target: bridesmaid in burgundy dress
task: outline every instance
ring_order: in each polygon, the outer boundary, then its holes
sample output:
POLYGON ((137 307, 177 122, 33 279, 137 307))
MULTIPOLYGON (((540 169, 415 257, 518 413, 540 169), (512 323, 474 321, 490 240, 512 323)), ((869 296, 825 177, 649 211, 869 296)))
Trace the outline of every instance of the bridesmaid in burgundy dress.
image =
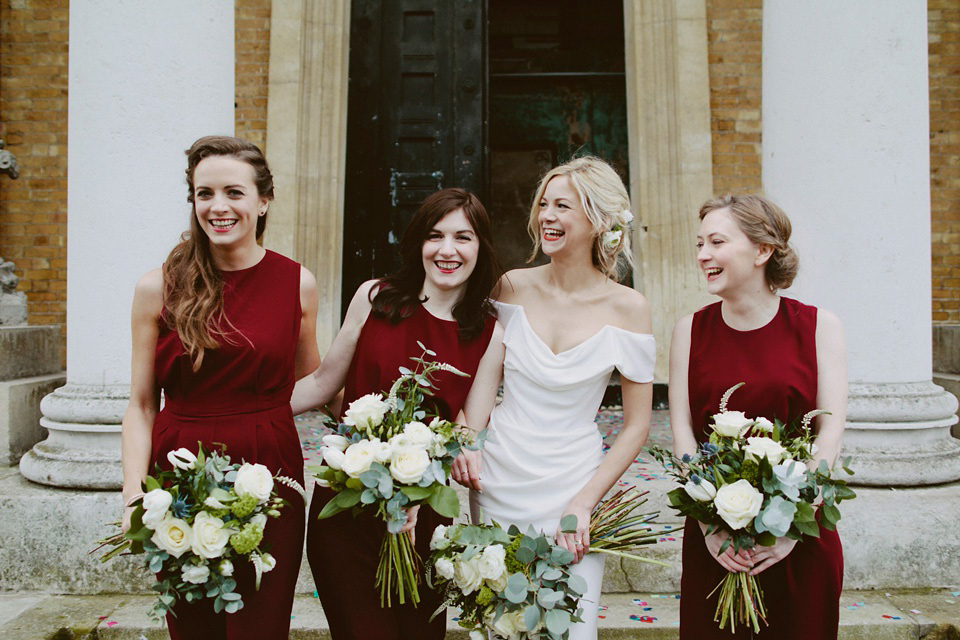
MULTIPOLYGON (((212 136, 199 139, 188 151, 188 200, 193 206, 189 229, 161 267, 146 274, 137 284, 133 306, 133 348, 131 398, 123 420, 123 496, 127 505, 142 492, 141 482, 156 463, 168 469, 167 452, 183 447, 195 452, 200 440, 208 450, 223 444, 234 462, 262 463, 275 473, 303 481, 303 458, 289 403, 295 380, 313 370, 319 361, 315 338, 317 291, 314 275, 296 263, 259 246, 273 192, 272 177, 259 147, 235 138, 212 136), (159 389, 164 391, 164 408, 159 410, 159 389)), ((234 568, 244 607, 233 614, 215 613, 210 598, 194 603, 178 602, 167 619, 171 639, 287 639, 293 596, 301 562, 304 531, 304 501, 297 492, 278 485, 277 492, 289 502, 278 519, 268 520, 261 546, 276 558, 276 568, 264 575, 259 591, 254 589, 254 570, 248 562, 234 568)), ((130 507, 123 514, 124 528, 129 527, 130 507)))
MULTIPOLYGON (((485 426, 495 398, 503 358, 502 333, 487 297, 501 274, 493 249, 488 214, 475 196, 461 189, 445 189, 427 198, 412 219, 400 243, 401 268, 395 275, 363 284, 352 299, 343 324, 317 372, 297 384, 292 403, 295 414, 330 402, 344 389, 342 410, 361 395, 387 391, 399 375, 398 367, 412 365, 410 358, 422 356, 418 341, 438 354, 434 358, 471 375, 469 379, 442 372, 436 376, 437 395, 429 399, 440 416, 479 429, 485 426)), ((421 582, 419 606, 393 604, 391 608, 381 608, 375 577, 381 543, 386 531, 384 521, 365 512, 356 517, 347 512, 319 521, 319 511, 334 495, 331 490, 316 486, 311 504, 307 537, 307 552, 318 593, 334 640, 408 640, 443 639, 447 617, 440 615, 431 623, 429 618, 442 602, 440 595, 421 582)), ((415 546, 422 558, 429 554, 429 540, 437 524, 450 524, 426 506, 418 513, 412 509, 405 530, 414 532, 415 546)))
MULTIPOLYGON (((832 465, 839 452, 845 419, 847 386, 845 345, 842 328, 836 315, 776 294, 777 290, 790 286, 797 272, 798 259, 789 242, 792 227, 786 215, 774 204, 759 196, 727 196, 706 202, 700 210, 701 227, 697 239, 698 261, 707 279, 707 290, 722 299, 681 320, 674 327, 670 358, 670 416, 676 456, 692 453, 709 437, 708 424, 726 390, 740 382, 747 383, 732 395, 728 409, 789 422, 816 408, 832 412, 816 418, 816 458, 832 465)), ((688 640, 747 638, 753 637, 781 640, 836 639, 843 574, 842 548, 838 534, 820 527, 820 538, 796 542, 784 536, 772 546, 717 554, 727 535, 719 532, 704 536, 705 526, 688 517, 684 532, 680 638, 688 640), (729 571, 748 571, 757 576, 765 597, 768 624, 755 636, 748 627, 720 630, 714 619, 718 594, 709 595, 729 571)))

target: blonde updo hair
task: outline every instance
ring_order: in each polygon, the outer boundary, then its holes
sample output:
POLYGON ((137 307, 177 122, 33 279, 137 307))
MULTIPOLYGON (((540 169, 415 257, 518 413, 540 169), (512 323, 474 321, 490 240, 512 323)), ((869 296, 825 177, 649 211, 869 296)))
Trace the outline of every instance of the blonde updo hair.
POLYGON ((584 213, 594 229, 594 242, 592 254, 593 263, 602 273, 615 280, 619 280, 635 265, 631 242, 630 224, 621 221, 621 213, 630 211, 629 195, 620 177, 606 161, 594 156, 583 156, 572 160, 551 170, 541 179, 532 204, 528 226, 528 231, 533 241, 533 250, 527 262, 532 262, 537 256, 541 248, 541 239, 539 219, 540 204, 549 181, 558 176, 566 176, 580 199, 584 213), (622 231, 619 241, 615 246, 604 241, 605 233, 622 231))
POLYGON ((708 201, 702 205, 699 214, 700 221, 710 212, 720 209, 728 209, 740 229, 754 244, 771 246, 773 251, 765 266, 765 275, 767 283, 773 291, 790 287, 798 272, 799 266, 799 257, 793 246, 789 244, 792 228, 789 218, 777 205, 761 195, 725 195, 708 201))

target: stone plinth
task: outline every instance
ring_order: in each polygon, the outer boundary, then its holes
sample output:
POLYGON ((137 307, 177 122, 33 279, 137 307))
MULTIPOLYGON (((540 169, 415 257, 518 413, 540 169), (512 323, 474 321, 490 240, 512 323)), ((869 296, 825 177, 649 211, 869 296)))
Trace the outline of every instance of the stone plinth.
MULTIPOLYGON (((960 398, 960 325, 934 325, 933 330, 933 382, 942 387, 948 392, 960 398)), ((952 435, 956 438, 960 438, 960 423, 952 425, 952 435)))
POLYGON ((50 374, 61 371, 61 347, 59 326, 34 326, 0 327, 0 381, 50 374))

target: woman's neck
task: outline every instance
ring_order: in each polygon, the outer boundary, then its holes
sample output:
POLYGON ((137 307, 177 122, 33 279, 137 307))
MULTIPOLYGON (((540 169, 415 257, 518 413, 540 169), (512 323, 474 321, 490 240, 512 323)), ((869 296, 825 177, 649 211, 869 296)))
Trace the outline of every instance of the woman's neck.
POLYGON ((608 278, 594 266, 589 259, 584 260, 582 256, 554 256, 546 266, 547 283, 551 286, 566 293, 575 293, 586 292, 605 284, 608 278))
POLYGON ((780 303, 780 297, 765 285, 758 289, 722 297, 721 311, 724 322, 733 329, 744 331, 752 330, 765 326, 776 316, 780 303))
POLYGON ((432 315, 444 319, 453 320, 453 309, 463 298, 465 293, 466 285, 448 290, 444 290, 431 286, 429 282, 425 282, 420 292, 420 299, 428 298, 422 304, 432 315))
POLYGON ((266 250, 258 244, 253 244, 252 246, 232 247, 220 247, 213 245, 210 246, 211 257, 214 265, 219 271, 235 271, 249 268, 258 264, 265 254, 266 250))

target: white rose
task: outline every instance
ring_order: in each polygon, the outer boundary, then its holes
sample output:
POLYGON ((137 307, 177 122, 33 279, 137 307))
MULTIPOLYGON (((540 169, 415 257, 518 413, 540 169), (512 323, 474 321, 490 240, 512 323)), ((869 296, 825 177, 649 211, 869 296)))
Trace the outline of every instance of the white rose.
POLYGON ((761 432, 772 433, 774 427, 773 423, 766 418, 762 417, 757 417, 752 428, 756 431, 761 432))
POLYGON ((264 553, 260 555, 261 561, 261 571, 264 573, 271 571, 276 567, 277 562, 274 556, 268 553, 264 553))
POLYGON ((230 536, 234 531, 223 526, 222 520, 205 511, 200 511, 194 520, 193 527, 193 534, 191 546, 193 553, 201 558, 213 559, 221 556, 230 536))
POLYGON ((391 437, 388 443, 391 448, 391 452, 396 450, 403 449, 415 446, 411 436, 403 432, 391 437))
POLYGON ((218 569, 220 574, 225 577, 229 577, 233 575, 234 571, 234 567, 233 563, 229 560, 225 559, 226 560, 221 561, 218 569))
POLYGON ((731 484, 725 485, 718 489, 714 502, 719 516, 734 530, 745 528, 759 512, 762 506, 763 496, 747 480, 741 479, 731 484))
POLYGON ((430 543, 430 550, 441 550, 447 548, 450 544, 450 540, 446 538, 446 533, 447 527, 441 524, 436 527, 432 535, 430 543))
POLYGON ((185 448, 181 448, 177 450, 168 452, 167 458, 171 465, 182 470, 189 470, 193 468, 197 460, 196 456, 192 452, 185 448))
POLYGON ((148 510, 143 513, 142 520, 143 524, 150 529, 156 531, 159 526, 168 515, 168 511, 152 511, 148 510))
POLYGON ((435 569, 438 575, 447 580, 453 580, 455 571, 453 562, 448 557, 440 557, 435 564, 435 569))
POLYGON ((173 495, 162 489, 154 489, 144 495, 142 503, 145 510, 154 511, 166 512, 172 503, 173 499, 173 495))
POLYGON ((503 546, 499 544, 496 544, 486 547, 480 556, 478 564, 478 570, 484 579, 494 581, 498 579, 506 572, 505 559, 505 550, 503 546))
POLYGON ((523 611, 519 610, 512 612, 504 612, 499 619, 494 620, 495 615, 491 614, 489 625, 491 629, 497 636, 506 640, 520 640, 526 632, 526 626, 523 619, 523 611))
POLYGON ((413 446, 399 449, 395 449, 391 457, 390 466, 390 472, 394 479, 403 484, 417 484, 430 464, 429 457, 424 449, 413 446))
POLYGON ((686 493, 692 498, 700 502, 708 502, 714 499, 717 493, 715 486, 708 480, 701 478, 699 483, 689 480, 683 487, 686 493))
POLYGON ((337 434, 330 434, 322 437, 322 442, 329 447, 340 451, 344 451, 350 443, 344 436, 337 434))
POLYGON ((158 524, 151 539, 157 547, 178 558, 191 547, 192 537, 191 527, 183 520, 169 515, 158 524))
POLYGON ((602 243, 613 250, 618 247, 621 241, 623 233, 621 229, 614 231, 608 231, 603 234, 602 243))
POLYGON ((269 500, 274 484, 272 474, 268 468, 261 464, 254 464, 244 463, 238 471, 234 486, 237 496, 252 496, 261 504, 269 500))
POLYGON ((459 560, 455 562, 454 579, 458 587, 466 595, 478 590, 483 582, 483 578, 479 571, 478 563, 479 561, 479 556, 475 556, 467 561, 459 560))
POLYGON ((414 446, 418 446, 426 450, 431 446, 434 435, 433 431, 426 425, 421 422, 415 421, 406 425, 404 429, 404 434, 409 436, 411 442, 414 446))
POLYGON ((745 417, 744 413, 739 411, 728 411, 723 413, 715 414, 712 416, 714 421, 714 431, 720 435, 725 437, 738 438, 753 424, 753 421, 745 417))
POLYGON ((503 592, 506 588, 509 575, 508 571, 504 571, 504 573, 498 578, 494 580, 485 580, 490 589, 496 592, 503 592))
POLYGON ((206 582, 210 574, 209 568, 205 565, 196 565, 189 563, 182 566, 182 580, 185 582, 195 584, 202 584, 206 582))
POLYGON ((618 215, 619 225, 624 226, 628 225, 635 219, 631 211, 627 209, 623 209, 618 215))
POLYGON ((334 448, 323 448, 323 461, 331 468, 337 470, 341 470, 345 457, 344 452, 334 448))
POLYGON ((378 445, 371 441, 365 440, 362 440, 349 446, 344 455, 345 456, 341 468, 348 475, 355 478, 369 469, 371 465, 375 460, 375 456, 378 449, 378 445))
POLYGON ((772 465, 776 465, 786 454, 786 450, 778 443, 770 438, 764 437, 748 437, 746 446, 743 449, 746 455, 759 461, 762 458, 766 457, 772 465))
POLYGON ((344 423, 355 427, 359 430, 365 430, 380 425, 389 407, 378 393, 373 393, 362 396, 351 403, 345 414, 344 423))
POLYGON ((392 454, 392 448, 390 442, 383 442, 378 439, 371 440, 376 444, 376 447, 374 455, 376 461, 382 464, 384 464, 389 461, 392 454))

